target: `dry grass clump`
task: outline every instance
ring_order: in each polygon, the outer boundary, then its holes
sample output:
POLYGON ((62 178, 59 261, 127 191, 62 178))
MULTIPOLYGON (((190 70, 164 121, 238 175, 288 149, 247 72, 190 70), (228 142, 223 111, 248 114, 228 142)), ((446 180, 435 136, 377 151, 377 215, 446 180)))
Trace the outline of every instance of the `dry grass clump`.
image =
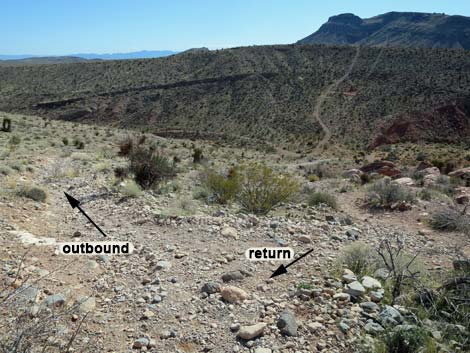
POLYGON ((413 194, 407 189, 403 186, 393 182, 389 178, 385 178, 372 183, 367 189, 366 201, 366 205, 371 208, 378 209, 391 209, 395 205, 401 202, 412 203, 415 198, 413 194))
POLYGON ((28 198, 38 202, 45 202, 47 199, 47 192, 42 188, 38 186, 32 185, 23 185, 17 191, 17 195, 19 196, 28 198))
POLYGON ((465 234, 470 234, 470 216, 466 212, 466 206, 463 210, 459 210, 456 207, 448 206, 435 212, 431 215, 430 224, 433 229, 444 231, 457 231, 462 232, 465 234))
POLYGON ((337 201, 336 197, 332 194, 325 192, 314 192, 309 196, 308 200, 308 204, 311 206, 317 206, 322 204, 331 207, 332 209, 336 209, 338 208, 337 201))

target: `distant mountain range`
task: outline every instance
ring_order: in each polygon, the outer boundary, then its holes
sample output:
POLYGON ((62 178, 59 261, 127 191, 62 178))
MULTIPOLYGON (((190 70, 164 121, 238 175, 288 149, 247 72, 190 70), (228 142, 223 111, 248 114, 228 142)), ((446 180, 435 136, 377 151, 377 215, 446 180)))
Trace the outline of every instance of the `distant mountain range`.
POLYGON ((362 19, 356 15, 348 13, 330 17, 328 21, 320 27, 318 31, 297 42, 299 44, 317 44, 340 45, 355 44, 379 46, 404 47, 427 48, 451 48, 470 49, 470 17, 444 15, 446 14, 405 12, 391 12, 385 14, 366 19, 362 19))
POLYGON ((54 61, 54 57, 57 61, 63 60, 67 61, 71 58, 75 58, 75 62, 81 59, 92 60, 111 60, 132 59, 155 58, 169 56, 178 53, 178 52, 166 50, 158 51, 140 51, 124 53, 108 53, 102 54, 90 53, 86 53, 72 54, 64 56, 32 55, 24 54, 26 55, 0 55, 0 60, 13 60, 36 59, 41 59, 42 61, 49 60, 54 61))

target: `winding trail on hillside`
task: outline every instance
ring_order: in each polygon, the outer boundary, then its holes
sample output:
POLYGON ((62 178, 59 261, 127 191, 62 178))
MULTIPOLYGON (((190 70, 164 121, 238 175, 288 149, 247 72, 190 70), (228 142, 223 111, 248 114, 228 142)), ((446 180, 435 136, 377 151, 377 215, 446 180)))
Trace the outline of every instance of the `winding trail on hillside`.
POLYGON ((320 152, 330 139, 332 135, 331 131, 321 118, 321 109, 324 102, 330 93, 335 90, 338 86, 348 78, 355 66, 360 53, 361 46, 357 46, 355 55, 350 65, 344 75, 338 79, 328 86, 323 91, 317 99, 314 110, 312 115, 314 120, 318 122, 324 132, 324 136, 315 148, 315 152, 320 152))

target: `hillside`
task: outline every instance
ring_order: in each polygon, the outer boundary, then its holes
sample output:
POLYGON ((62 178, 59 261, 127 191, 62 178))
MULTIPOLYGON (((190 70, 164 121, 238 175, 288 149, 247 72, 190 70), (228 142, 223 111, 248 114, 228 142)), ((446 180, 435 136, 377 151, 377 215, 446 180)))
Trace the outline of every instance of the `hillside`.
POLYGON ((0 66, 15 66, 28 65, 51 64, 59 64, 70 63, 85 62, 88 60, 80 57, 72 56, 58 56, 56 57, 32 57, 28 58, 16 59, 0 60, 0 66))
POLYGON ((456 48, 470 49, 470 18, 462 16, 450 16, 442 14, 438 14, 407 12, 392 12, 366 19, 362 19, 352 14, 343 14, 331 17, 319 30, 298 42, 300 44, 356 44, 380 46, 413 47, 420 48, 456 48))
MULTIPOLYGON (((363 48, 313 45, 285 45, 236 48, 224 50, 195 52, 157 59, 13 67, 0 67, 0 110, 12 112, 30 113, 65 120, 85 121, 124 127, 139 127, 149 131, 172 131, 218 133, 281 142, 298 149, 313 148, 330 132, 333 140, 350 146, 365 147, 373 143, 395 119, 422 114, 448 106, 455 106, 470 97, 470 52, 456 50, 436 49, 363 48)), ((452 142, 469 142, 468 129, 470 118, 466 112, 459 116, 459 124, 447 124, 443 131, 439 118, 428 119, 425 131, 418 128, 411 134, 401 134, 399 141, 447 141, 452 135, 452 142)), ((450 113, 441 115, 453 120, 451 108, 450 113)))

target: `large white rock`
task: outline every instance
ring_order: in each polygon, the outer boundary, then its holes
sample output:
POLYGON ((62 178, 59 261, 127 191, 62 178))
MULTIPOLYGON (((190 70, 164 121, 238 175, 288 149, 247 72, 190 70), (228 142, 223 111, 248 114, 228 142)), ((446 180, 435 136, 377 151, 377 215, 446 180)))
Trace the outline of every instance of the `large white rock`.
POLYGON ((355 297, 359 297, 363 295, 366 291, 366 290, 363 286, 359 281, 354 281, 346 285, 346 292, 352 296, 355 297))
POLYGON ((382 286, 380 282, 374 278, 373 278, 369 276, 364 276, 362 279, 362 285, 367 289, 377 289, 382 288, 382 286))
POLYGON ((411 178, 407 177, 404 177, 393 180, 395 181, 393 182, 396 183, 400 185, 410 186, 414 186, 415 184, 414 180, 411 178))
POLYGON ((223 228, 222 227, 221 234, 222 236, 228 238, 236 239, 238 238, 238 234, 236 229, 233 227, 227 226, 223 228))
POLYGON ((259 336, 263 333, 267 325, 266 323, 258 323, 258 324, 247 326, 241 326, 237 335, 239 337, 246 340, 250 340, 259 336))

